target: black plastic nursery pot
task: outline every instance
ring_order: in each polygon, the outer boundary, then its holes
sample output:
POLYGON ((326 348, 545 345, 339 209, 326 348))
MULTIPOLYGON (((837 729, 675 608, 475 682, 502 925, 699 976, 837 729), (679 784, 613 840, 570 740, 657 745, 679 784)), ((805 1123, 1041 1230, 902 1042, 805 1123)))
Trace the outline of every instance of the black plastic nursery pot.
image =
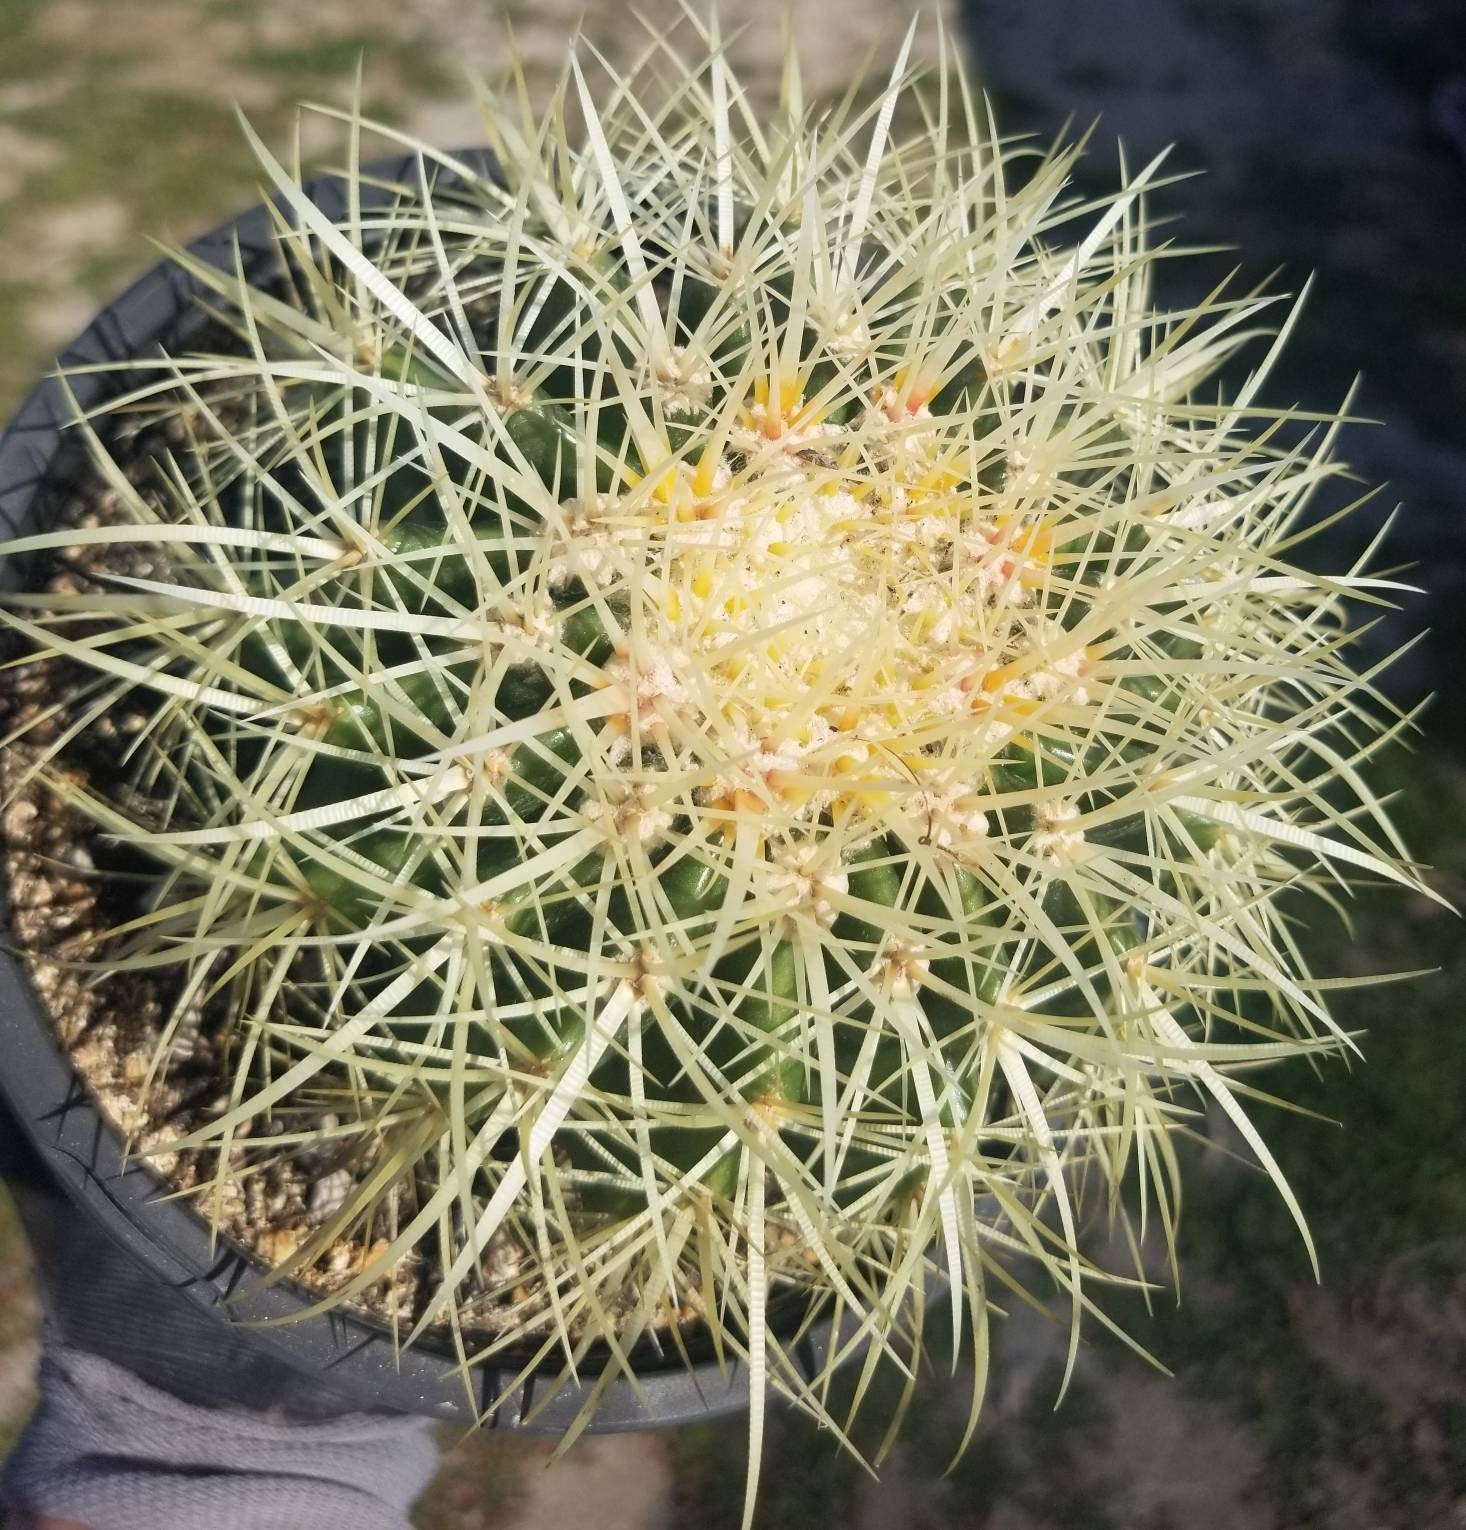
MULTIPOLYGON (((159 1313, 181 1308, 243 1334, 270 1368, 286 1367, 353 1407, 471 1421, 500 1399, 488 1421, 493 1426, 553 1433, 571 1426, 595 1389, 599 1395, 590 1429, 605 1432, 673 1426, 738 1411, 748 1404, 748 1377, 741 1363, 707 1361, 689 1369, 674 1353, 640 1371, 636 1388, 623 1375, 599 1389, 594 1371, 582 1381, 560 1381, 557 1369, 530 1378, 504 1396, 519 1366, 478 1364, 465 1375, 451 1349, 429 1336, 404 1351, 384 1326, 343 1311, 301 1316, 318 1298, 288 1283, 259 1287, 259 1268, 244 1250, 214 1237, 206 1223, 140 1159, 126 1155, 123 1141, 73 1069, 19 960, 0 952, 0 1097, 50 1180, 67 1196, 101 1246, 126 1256, 155 1281, 159 1313)), ((89 372, 60 381, 50 376, 30 393, 0 440, 0 537, 44 531, 57 486, 65 483, 66 427, 73 415, 67 388, 84 410, 102 402, 119 386, 115 373, 89 372)), ((185 340, 199 285, 179 267, 165 260, 104 309, 59 360, 62 369, 133 359, 185 340)), ((198 259, 229 271, 271 257, 275 232, 268 208, 259 205, 188 246, 198 259)), ((808 1377, 821 1372, 832 1337, 828 1323, 813 1327, 794 1353, 808 1377)), ((375 164, 365 173, 377 182, 417 185, 420 161, 408 156, 375 164)), ((332 217, 345 211, 344 181, 327 176, 307 186, 312 200, 332 217)), ((487 153, 459 156, 478 167, 492 166, 487 153)), ((17 570, 0 564, 0 577, 14 584, 17 570)))

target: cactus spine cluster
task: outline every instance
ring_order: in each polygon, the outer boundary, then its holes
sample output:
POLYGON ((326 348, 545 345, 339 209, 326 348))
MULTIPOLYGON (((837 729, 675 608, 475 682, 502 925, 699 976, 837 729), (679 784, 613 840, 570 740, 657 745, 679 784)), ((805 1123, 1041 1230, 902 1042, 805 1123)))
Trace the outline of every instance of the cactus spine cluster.
POLYGON ((205 994, 237 1060, 225 1107, 185 1145, 216 1147, 222 1177, 240 1132, 271 1115, 295 1126, 328 1101, 338 1140, 357 1143, 350 1191, 281 1269, 306 1268, 341 1237, 371 1226, 377 1251, 334 1295, 349 1299, 415 1250, 438 1272, 414 1332, 445 1319, 475 1353, 619 1374, 648 1342, 670 1351, 696 1329, 751 1368, 755 1448, 767 1384, 824 1418, 826 1395, 791 1359, 805 1312, 840 1316, 831 1365, 855 1351, 912 1364, 934 1280, 951 1285, 950 1328, 985 1367, 987 1286, 994 1271, 1048 1271, 1079 1317, 1100 1274, 1079 1249, 1077 1178, 1129 1191, 1170 1236, 1178 1184, 1170 1134, 1203 1095, 1224 1109, 1286 1196, 1288 1187, 1239 1100, 1235 1068, 1341 1042, 1276 899, 1354 873, 1417 882, 1356 765, 1385 732, 1377 696, 1345 662, 1345 598, 1382 598, 1358 571, 1322 578, 1290 566, 1312 491, 1331 476, 1330 436, 1284 445, 1255 397, 1265 364, 1230 402, 1201 401, 1196 389, 1257 327, 1266 298, 1216 296, 1187 313, 1154 312, 1144 193, 1156 163, 1093 204, 1066 190, 1075 152, 1000 145, 954 58, 915 92, 902 53, 884 90, 806 111, 792 57, 773 126, 759 121, 712 34, 695 64, 654 43, 639 73, 591 91, 577 61, 543 117, 489 100, 499 178, 417 145, 423 174, 382 203, 329 220, 257 138, 253 146, 281 209, 277 272, 197 272, 236 344, 172 361, 115 407, 164 415, 175 444, 140 488, 92 441, 120 512, 114 524, 29 537, 16 551, 86 543, 147 550, 151 574, 124 567, 81 593, 13 597, 9 627, 84 679, 77 715, 146 711, 118 778, 89 783, 86 809, 158 867, 147 906, 108 943, 109 962, 175 971, 178 1013, 205 994))

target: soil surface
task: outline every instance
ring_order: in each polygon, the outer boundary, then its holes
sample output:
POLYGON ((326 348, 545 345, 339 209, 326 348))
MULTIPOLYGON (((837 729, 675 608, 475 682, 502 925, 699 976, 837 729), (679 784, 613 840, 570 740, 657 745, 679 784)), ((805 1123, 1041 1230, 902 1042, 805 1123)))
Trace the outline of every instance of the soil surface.
MULTIPOLYGON (((1458 921, 1431 906, 1366 895, 1354 901, 1355 936, 1319 956, 1334 971, 1441 969, 1414 984, 1340 996, 1340 1016, 1362 1031, 1366 1062, 1348 1076, 1279 1078, 1274 1087, 1332 1120, 1271 1114, 1265 1124, 1320 1240, 1325 1284, 1316 1287, 1287 1216, 1260 1175, 1219 1151, 1197 1153, 1183 1233, 1183 1306, 1169 1293, 1112 1309, 1176 1375, 1167 1379, 1091 1328, 1076 1380, 1056 1412, 1065 1327, 1022 1312, 998 1327, 991 1394, 971 1450, 944 1476, 965 1415, 964 1379, 935 1357, 909 1424, 876 1483, 800 1422, 778 1415, 771 1426, 761 1524, 823 1530, 1446 1530, 1466 1525, 1466 1040, 1458 1021, 1466 954, 1458 921)), ((1428 724, 1432 750, 1387 761, 1408 838, 1458 905, 1466 888, 1466 778, 1452 753, 1466 738, 1456 667, 1466 608, 1466 110, 1466 13, 1452 0, 1043 0, 974 0, 965 29, 1008 125, 1046 133, 1104 112, 1086 174, 1112 181, 1114 133, 1123 132, 1132 163, 1174 140, 1176 169, 1211 172, 1163 192, 1161 212, 1188 214, 1176 234, 1240 245, 1175 278, 1181 291, 1240 262, 1248 283, 1284 262, 1284 289, 1320 272, 1287 369, 1269 396, 1332 407, 1362 369, 1360 412, 1391 423, 1350 433, 1345 455, 1409 506, 1385 562, 1415 562, 1435 593, 1376 642, 1433 624, 1439 634, 1401 674, 1401 695, 1445 691, 1428 724)), ((462 68, 496 69, 512 24, 535 92, 548 88, 582 7, 572 0, 467 7, 449 0, 4 0, 0 29, 0 416, 97 306, 155 258, 146 236, 191 237, 255 198, 255 177, 230 112, 238 101, 271 144, 285 144, 298 99, 348 100, 359 55, 368 109, 452 146, 484 138, 462 68)), ((584 1521, 585 1504, 626 1529, 736 1526, 743 1472, 742 1425, 734 1421, 678 1434, 584 1440, 548 1469, 546 1443, 482 1434, 452 1446, 416 1517, 421 1530, 545 1529, 584 1521)), ((791 9, 811 67, 811 95, 839 89, 877 38, 889 55, 912 10, 905 0, 796 0, 791 9)), ((36 1309, 14 1219, 0 1201, 0 1450, 30 1409, 36 1309)), ((724 31, 750 22, 735 49, 757 91, 775 90, 782 3, 729 0, 724 31)), ((607 0, 584 23, 591 41, 623 60, 640 43, 630 4, 607 0)), ((670 26, 673 0, 641 0, 636 10, 670 26)), ((931 48, 935 10, 923 18, 917 49, 931 48)), ((330 135, 306 138, 328 164, 330 135)))

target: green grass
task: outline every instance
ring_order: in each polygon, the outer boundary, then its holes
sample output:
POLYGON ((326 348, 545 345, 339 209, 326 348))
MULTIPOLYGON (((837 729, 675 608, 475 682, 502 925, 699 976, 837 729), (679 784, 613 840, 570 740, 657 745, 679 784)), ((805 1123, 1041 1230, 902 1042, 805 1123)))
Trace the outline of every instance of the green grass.
POLYGON ((373 56, 387 52, 388 40, 380 33, 359 31, 337 36, 322 37, 287 47, 252 49, 236 56, 235 62, 262 74, 293 79, 354 74, 359 60, 369 62, 373 56))
POLYGON ((183 214, 192 229, 213 214, 233 208, 254 179, 253 165, 232 113, 224 103, 170 92, 93 92, 77 90, 55 103, 15 115, 16 125, 67 145, 63 160, 30 176, 23 194, 29 206, 62 204, 113 195, 123 186, 132 227, 158 235, 183 214))
POLYGON ((14 405, 33 380, 42 360, 27 340, 27 314, 36 294, 35 285, 29 282, 17 282, 0 279, 0 334, 7 337, 5 345, 0 348, 0 418, 7 418, 14 405))
POLYGON ((36 78, 39 71, 54 69, 56 62, 51 50, 34 33, 35 22, 41 14, 47 0, 5 0, 4 18, 0 22, 0 82, 18 81, 36 78))
POLYGON ((379 32, 357 31, 337 36, 327 36, 281 48, 249 49, 232 60, 254 72, 280 80, 296 88, 328 81, 351 81, 360 63, 367 81, 388 65, 397 73, 410 96, 435 95, 462 85, 451 72, 442 67, 429 49, 379 32))

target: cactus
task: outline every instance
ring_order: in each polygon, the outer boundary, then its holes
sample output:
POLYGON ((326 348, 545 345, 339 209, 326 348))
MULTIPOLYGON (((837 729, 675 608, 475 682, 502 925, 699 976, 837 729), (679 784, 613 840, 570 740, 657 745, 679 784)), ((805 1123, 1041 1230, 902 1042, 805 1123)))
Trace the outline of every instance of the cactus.
POLYGON ((146 714, 115 779, 90 779, 74 799, 155 868, 148 897, 102 948, 114 968, 172 972, 177 1009, 204 996, 236 1067, 221 1111, 176 1147, 216 1154, 216 1183, 240 1172, 239 1141, 270 1116, 297 1123, 330 1105, 353 1183, 276 1276, 307 1270, 341 1239, 372 1229, 373 1253, 323 1301, 350 1300, 416 1250, 436 1273, 407 1341, 445 1321, 468 1356, 503 1353, 614 1377, 648 1344, 680 1349, 694 1330, 750 1367, 754 1473, 769 1388, 845 1432, 792 1350, 815 1316, 837 1318, 829 1366, 857 1353, 914 1368, 935 1288, 982 1389, 990 1282, 1053 1281, 1072 1312, 1070 1359, 1103 1272, 1080 1250, 1081 1179, 1158 1221, 1172 1250, 1180 1182, 1171 1137, 1205 1098, 1223 1110, 1305 1224, 1243 1101, 1237 1069, 1345 1045, 1278 903, 1285 889, 1329 893, 1351 874, 1421 884, 1357 766, 1405 721, 1346 663, 1348 601, 1384 602, 1388 581, 1293 568, 1314 490, 1335 476, 1332 420, 1309 439, 1255 401, 1266 362, 1231 400, 1204 402, 1200 384, 1264 326, 1269 297, 1217 293, 1185 313, 1153 310, 1146 200, 1159 160, 1099 202, 1066 191, 1077 151, 1001 144, 953 56, 919 89, 902 53, 874 100, 806 111, 792 55, 772 127, 760 123, 710 27, 694 63, 656 43, 640 73, 592 92, 576 59, 546 114, 487 101, 500 179, 414 143, 423 171, 386 202, 328 220, 263 143, 249 135, 280 209, 278 270, 224 273, 188 260, 234 343, 162 362, 109 407, 165 426, 150 478, 122 472, 103 424, 82 422, 117 516, 13 542, 14 553, 84 546, 102 571, 78 592, 12 595, 5 618, 28 660, 56 658, 78 688, 45 768, 62 769, 75 730, 121 705, 146 714))

